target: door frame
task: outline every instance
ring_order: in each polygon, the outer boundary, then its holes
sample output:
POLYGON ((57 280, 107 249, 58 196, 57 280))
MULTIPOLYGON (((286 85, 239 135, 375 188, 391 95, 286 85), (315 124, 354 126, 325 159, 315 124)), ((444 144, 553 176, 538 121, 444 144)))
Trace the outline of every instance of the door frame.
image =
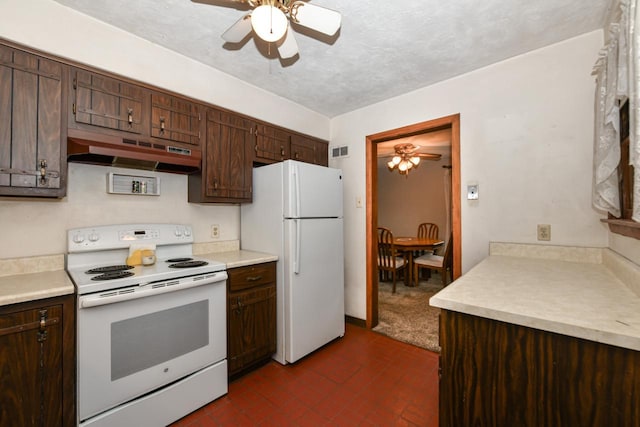
POLYGON ((371 135, 366 137, 366 267, 366 327, 370 329, 378 325, 378 290, 377 253, 378 193, 377 152, 377 144, 386 141, 407 137, 441 129, 451 128, 451 175, 452 183, 451 187, 453 248, 453 281, 461 276, 461 197, 460 174, 460 114, 451 115, 371 135))

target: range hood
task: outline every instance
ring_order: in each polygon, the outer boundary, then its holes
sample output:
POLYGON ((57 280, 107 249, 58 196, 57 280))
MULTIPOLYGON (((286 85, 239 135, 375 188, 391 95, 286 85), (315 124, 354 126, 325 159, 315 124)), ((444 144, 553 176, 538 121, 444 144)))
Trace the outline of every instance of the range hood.
POLYGON ((184 174, 190 174, 200 170, 202 153, 199 149, 178 147, 169 144, 152 142, 143 140, 129 139, 68 128, 68 135, 67 154, 69 162, 74 162, 112 166, 184 174))

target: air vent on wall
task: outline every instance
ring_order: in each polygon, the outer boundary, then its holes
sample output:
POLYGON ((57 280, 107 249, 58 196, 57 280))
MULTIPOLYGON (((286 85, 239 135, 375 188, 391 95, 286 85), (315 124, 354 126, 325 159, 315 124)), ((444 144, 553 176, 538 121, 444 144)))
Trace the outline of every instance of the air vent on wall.
POLYGON ((331 147, 331 156, 332 158, 347 157, 348 155, 348 146, 339 146, 335 147, 331 147))

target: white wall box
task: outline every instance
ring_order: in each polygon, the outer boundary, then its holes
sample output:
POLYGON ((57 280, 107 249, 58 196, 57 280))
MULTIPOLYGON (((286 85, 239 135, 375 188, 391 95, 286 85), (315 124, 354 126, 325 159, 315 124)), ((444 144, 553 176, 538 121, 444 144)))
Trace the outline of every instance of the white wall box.
POLYGON ((132 195, 155 196, 160 195, 160 182, 159 177, 153 177, 134 175, 129 175, 114 173, 108 173, 107 182, 107 192, 114 194, 127 194, 132 195))

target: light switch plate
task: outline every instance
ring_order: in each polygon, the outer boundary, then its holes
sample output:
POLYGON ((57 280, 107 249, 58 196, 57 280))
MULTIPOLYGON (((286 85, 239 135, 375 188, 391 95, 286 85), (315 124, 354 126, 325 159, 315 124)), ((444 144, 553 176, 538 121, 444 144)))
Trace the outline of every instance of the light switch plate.
POLYGON ((472 185, 468 185, 467 188, 467 199, 470 200, 478 200, 479 198, 479 186, 476 184, 472 185))

